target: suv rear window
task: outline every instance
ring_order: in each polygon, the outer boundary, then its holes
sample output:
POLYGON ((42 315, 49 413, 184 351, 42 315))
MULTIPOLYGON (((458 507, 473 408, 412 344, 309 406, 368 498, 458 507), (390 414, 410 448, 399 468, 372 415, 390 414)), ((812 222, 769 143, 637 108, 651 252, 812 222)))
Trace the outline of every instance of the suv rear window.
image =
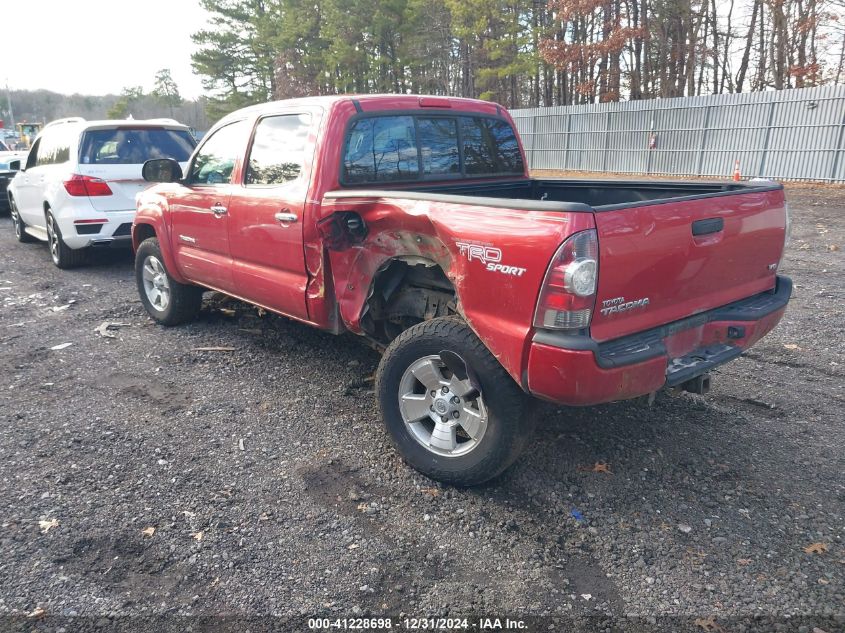
POLYGON ((188 160, 195 146, 195 141, 188 131, 159 128, 116 128, 85 131, 80 147, 80 162, 84 164, 140 164, 150 159, 159 158, 171 158, 181 162, 188 160))
POLYGON ((516 136, 510 124, 503 120, 486 116, 446 115, 433 115, 426 114, 375 116, 358 118, 348 127, 342 165, 342 180, 344 184, 432 180, 461 177, 480 177, 524 174, 524 165, 516 136))

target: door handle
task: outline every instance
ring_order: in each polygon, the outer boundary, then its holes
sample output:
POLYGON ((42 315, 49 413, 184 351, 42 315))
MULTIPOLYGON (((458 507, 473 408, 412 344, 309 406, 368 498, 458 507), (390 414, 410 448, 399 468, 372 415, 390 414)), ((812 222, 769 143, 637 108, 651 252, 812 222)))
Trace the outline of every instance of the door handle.
POLYGON ((274 216, 277 221, 284 223, 290 223, 297 222, 298 218, 297 214, 287 211, 289 210, 284 210, 280 212, 277 212, 274 216))
POLYGON ((209 207, 216 217, 219 217, 227 213, 227 208, 219 203, 209 207))

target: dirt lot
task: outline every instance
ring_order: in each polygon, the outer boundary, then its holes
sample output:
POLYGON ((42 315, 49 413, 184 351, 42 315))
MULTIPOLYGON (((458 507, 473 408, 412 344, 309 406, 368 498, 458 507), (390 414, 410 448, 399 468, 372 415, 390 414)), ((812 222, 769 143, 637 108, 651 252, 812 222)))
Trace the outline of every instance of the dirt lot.
POLYGON ((499 480, 473 491, 443 488, 406 467, 388 445, 370 388, 378 357, 352 337, 336 338, 235 303, 234 315, 209 307, 194 325, 165 330, 150 323, 137 299, 130 255, 106 252, 84 269, 63 273, 50 264, 46 246, 17 244, 7 217, 0 219, 0 412, 0 613, 21 630, 76 630, 109 626, 109 618, 167 616, 137 629, 155 630, 189 615, 275 616, 278 629, 307 630, 307 616, 407 615, 536 616, 529 630, 724 630, 842 631, 845 626, 845 344, 845 264, 845 188, 797 185, 789 190, 795 230, 783 270, 795 280, 794 298, 780 328, 743 357, 716 373, 709 396, 662 393, 653 405, 622 403, 586 409, 540 408, 540 427, 525 457, 499 480), (106 321, 127 324, 107 339, 94 330, 106 321), (610 473, 592 471, 597 462, 606 462, 610 473), (235 351, 197 351, 222 345, 235 351))

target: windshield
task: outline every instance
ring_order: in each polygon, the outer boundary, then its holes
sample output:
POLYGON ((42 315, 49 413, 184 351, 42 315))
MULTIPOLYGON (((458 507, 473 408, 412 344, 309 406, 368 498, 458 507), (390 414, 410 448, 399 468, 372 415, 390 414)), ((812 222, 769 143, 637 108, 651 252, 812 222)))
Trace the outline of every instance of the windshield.
POLYGON ((150 159, 159 158, 171 158, 181 162, 187 161, 196 145, 188 130, 172 130, 161 128, 119 128, 113 129, 92 130, 85 132, 80 148, 80 162, 84 164, 140 164, 150 159))
POLYGON ((9 149, 1 139, 0 142, 0 151, 10 151, 9 149))

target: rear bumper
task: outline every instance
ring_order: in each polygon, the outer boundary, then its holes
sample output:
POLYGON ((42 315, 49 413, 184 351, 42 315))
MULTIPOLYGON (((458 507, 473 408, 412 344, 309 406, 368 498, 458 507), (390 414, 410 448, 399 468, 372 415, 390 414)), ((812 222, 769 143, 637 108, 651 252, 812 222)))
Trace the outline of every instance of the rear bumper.
POLYGON ((70 248, 78 249, 90 246, 97 247, 110 247, 131 248, 131 228, 136 214, 135 210, 102 212, 95 211, 88 206, 65 209, 55 214, 64 241, 70 248))
POLYGON ((781 319, 792 292, 792 282, 788 277, 778 276, 774 291, 764 293, 660 327, 612 341, 599 343, 587 336, 575 336, 546 331, 537 331, 531 344, 527 373, 528 390, 537 397, 572 406, 590 405, 642 396, 664 387, 681 384, 737 357, 773 329, 781 319))

